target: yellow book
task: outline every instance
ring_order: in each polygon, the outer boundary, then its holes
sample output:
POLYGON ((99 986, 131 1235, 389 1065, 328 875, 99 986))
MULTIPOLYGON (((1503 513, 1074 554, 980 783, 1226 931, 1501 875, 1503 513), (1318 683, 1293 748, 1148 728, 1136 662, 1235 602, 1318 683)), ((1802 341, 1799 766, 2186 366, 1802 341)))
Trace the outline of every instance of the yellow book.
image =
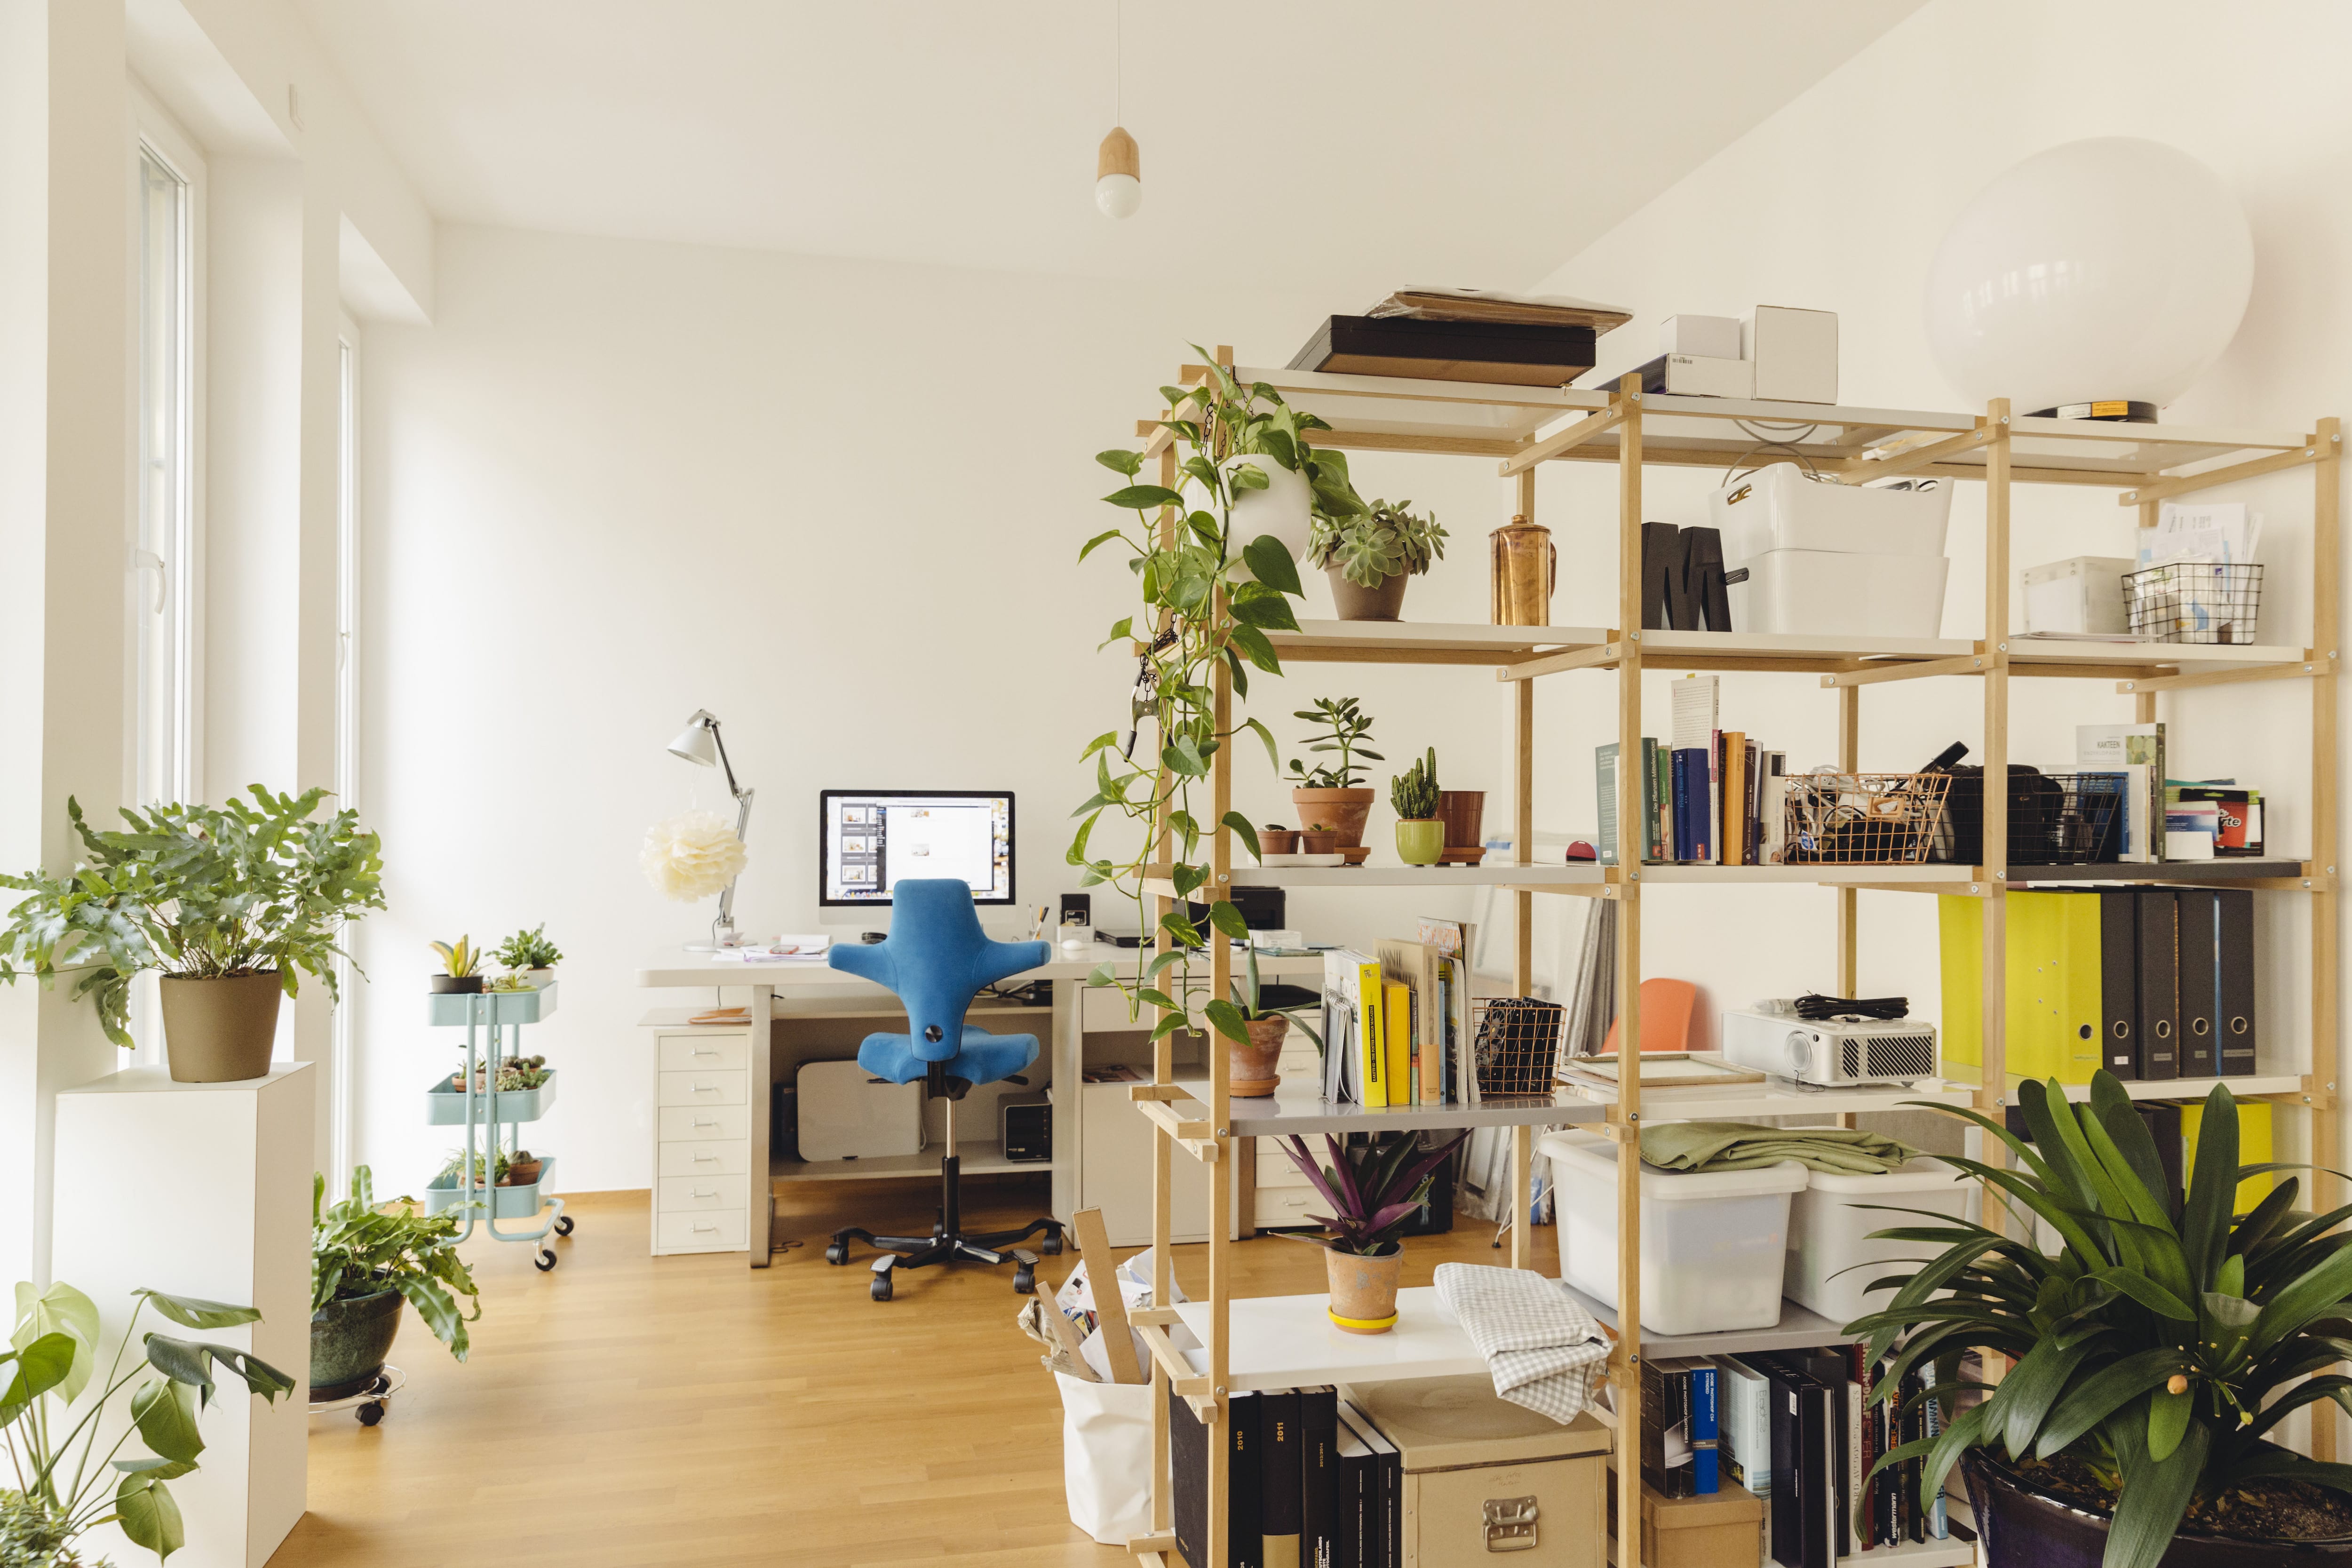
POLYGON ((1382 1019, 1383 982, 1378 962, 1366 961, 1358 963, 1358 1022, 1356 1047, 1363 1105, 1367 1108, 1383 1108, 1391 1103, 1382 1019))
MULTIPOLYGON (((2268 1101, 2237 1100, 2239 1121, 2239 1164, 2270 1163, 2274 1158, 2273 1107, 2268 1101)), ((2267 1173, 2242 1180, 2238 1185, 2233 1213, 2242 1216, 2258 1205, 2273 1192, 2276 1174, 2267 1173)), ((2181 1106, 2181 1122, 2184 1148, 2184 1171, 2194 1173, 2198 1134, 2204 1107, 2200 1102, 2181 1106)))
POLYGON ((1402 983, 1387 982, 1384 989, 1382 1016, 1391 1105, 1414 1104, 1418 1086, 1413 1078, 1412 1061, 1413 1026, 1411 987, 1402 983))

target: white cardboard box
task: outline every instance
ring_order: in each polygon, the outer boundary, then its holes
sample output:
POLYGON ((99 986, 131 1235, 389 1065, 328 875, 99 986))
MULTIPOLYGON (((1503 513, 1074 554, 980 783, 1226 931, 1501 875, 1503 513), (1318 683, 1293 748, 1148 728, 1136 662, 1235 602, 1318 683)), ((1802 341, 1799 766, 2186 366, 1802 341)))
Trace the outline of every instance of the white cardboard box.
POLYGON ((1737 360, 1742 358, 1742 323, 1736 318, 1684 314, 1669 317, 1661 323, 1658 351, 1661 354, 1737 360))
POLYGON ((2129 630, 2122 578, 2136 568, 2130 558, 2079 556, 2025 569, 2022 574, 2025 627, 2027 633, 2124 634, 2129 630))
POLYGON ((1738 358, 1711 358, 1670 353, 1650 362, 1640 369, 1643 391, 1654 394, 1746 399, 1753 396, 1753 366, 1738 358))
POLYGON ((1835 312, 1759 304, 1743 324, 1744 355, 1754 363, 1754 397, 1759 400, 1834 404, 1838 395, 1838 321, 1835 312))

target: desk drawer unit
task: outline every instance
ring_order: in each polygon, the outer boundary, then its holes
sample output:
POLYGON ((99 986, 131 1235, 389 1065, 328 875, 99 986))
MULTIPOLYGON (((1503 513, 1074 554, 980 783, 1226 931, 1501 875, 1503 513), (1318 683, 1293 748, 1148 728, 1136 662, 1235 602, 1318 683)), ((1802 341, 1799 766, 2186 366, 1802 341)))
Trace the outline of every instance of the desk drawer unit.
POLYGON ((651 1068, 656 1099, 651 1250, 656 1254, 748 1250, 754 1196, 763 1216, 767 1206, 758 1186, 765 1173, 752 1170, 749 1033, 691 1029, 654 1033, 651 1068))
POLYGON ((1255 1194, 1255 1225, 1261 1229, 1312 1226, 1315 1223, 1307 1216, 1329 1211, 1318 1192, 1307 1185, 1266 1187, 1262 1181, 1267 1167, 1261 1159, 1261 1183, 1255 1194))

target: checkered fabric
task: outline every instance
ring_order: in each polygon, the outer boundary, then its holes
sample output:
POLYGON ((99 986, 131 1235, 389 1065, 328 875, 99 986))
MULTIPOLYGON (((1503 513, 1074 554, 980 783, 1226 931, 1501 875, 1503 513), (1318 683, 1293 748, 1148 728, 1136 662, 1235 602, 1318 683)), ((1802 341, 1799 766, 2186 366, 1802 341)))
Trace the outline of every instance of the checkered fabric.
POLYGON ((1563 1285, 1532 1271, 1448 1262, 1435 1269, 1434 1289, 1488 1364, 1498 1396, 1567 1424, 1586 1407, 1602 1376, 1609 1352, 1601 1329, 1566 1292, 1563 1285))

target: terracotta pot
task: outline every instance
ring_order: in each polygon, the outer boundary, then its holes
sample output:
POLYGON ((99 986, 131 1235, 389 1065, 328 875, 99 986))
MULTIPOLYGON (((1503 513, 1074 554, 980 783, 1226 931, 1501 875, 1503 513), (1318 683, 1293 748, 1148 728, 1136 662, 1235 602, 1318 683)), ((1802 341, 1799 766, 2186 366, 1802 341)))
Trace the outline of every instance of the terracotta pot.
POLYGON ((483 992, 485 982, 482 975, 453 976, 445 973, 432 976, 429 986, 431 994, 479 994, 483 992))
POLYGON ((1348 579, 1338 566, 1327 569, 1338 618, 1344 621, 1398 621, 1410 574, 1401 573, 1383 578, 1378 586, 1368 589, 1348 579))
POLYGON ((161 982, 161 999, 170 1076, 174 1081, 201 1083, 242 1081, 266 1077, 269 1071, 282 988, 279 973, 272 971, 215 978, 163 977, 161 982))
POLYGON ((526 1162, 510 1163, 507 1175, 499 1184, 520 1187, 536 1185, 541 1178, 542 1160, 533 1159, 526 1162))
POLYGON ((1268 826, 1258 828, 1258 836, 1261 852, 1265 854, 1288 854, 1297 852, 1295 847, 1299 834, 1294 829, 1268 826))
POLYGON ((1325 855, 1338 853, 1339 835, 1336 829, 1300 830, 1297 835, 1298 852, 1312 855, 1325 855))
POLYGON ((1438 863, 1444 848, 1444 824, 1437 818, 1400 820, 1395 825, 1395 837, 1399 858, 1407 865, 1425 866, 1438 863))
POLYGON ((1401 1243, 1390 1243, 1393 1250, 1382 1257, 1365 1257, 1326 1249, 1329 1304, 1327 1312, 1336 1327, 1351 1333, 1374 1334, 1390 1331, 1395 1325, 1402 1253, 1401 1243))
POLYGON ((1485 791, 1440 791, 1437 817, 1444 824, 1444 848, 1475 848, 1482 845, 1485 791))
POLYGON ((387 1289, 373 1295, 334 1300, 315 1311, 310 1324, 310 1400, 319 1402, 358 1394, 372 1386, 382 1369, 401 1325, 404 1299, 396 1289, 387 1289))
POLYGON ((1245 1045, 1227 1038, 1230 1094, 1235 1098, 1272 1098, 1279 1085, 1278 1062, 1290 1021, 1286 1016, 1276 1016, 1245 1022, 1250 1041, 1245 1045))
MULTIPOLYGON (((1981 1539, 1986 1568, 2100 1568, 2107 1541, 2109 1517, 2103 1512, 2082 1509, 2042 1492, 1995 1456, 1980 1449, 1966 1450, 1960 1464, 1981 1539)), ((2261 1541, 2184 1533, 2176 1536, 2160 1559, 2160 1568, 2275 1568, 2282 1563, 2352 1561, 2352 1539, 2313 1541, 2261 1541)))
POLYGON ((1360 847, 1367 817, 1376 799, 1376 792, 1369 788, 1339 789, 1294 788, 1292 795, 1302 829, 1328 828, 1338 830, 1337 848, 1360 847))

